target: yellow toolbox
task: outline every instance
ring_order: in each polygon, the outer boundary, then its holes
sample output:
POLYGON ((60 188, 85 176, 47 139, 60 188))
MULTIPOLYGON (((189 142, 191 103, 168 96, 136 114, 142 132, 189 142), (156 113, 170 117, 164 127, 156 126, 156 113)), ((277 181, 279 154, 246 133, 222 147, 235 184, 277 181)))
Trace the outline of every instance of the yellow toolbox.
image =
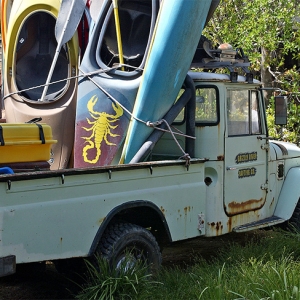
POLYGON ((29 123, 31 124, 23 123, 18 124, 12 123, 2 123, 0 126, 0 163, 30 162, 41 161, 47 161, 50 159, 51 145, 56 143, 57 141, 53 139, 51 126, 45 124, 29 123))

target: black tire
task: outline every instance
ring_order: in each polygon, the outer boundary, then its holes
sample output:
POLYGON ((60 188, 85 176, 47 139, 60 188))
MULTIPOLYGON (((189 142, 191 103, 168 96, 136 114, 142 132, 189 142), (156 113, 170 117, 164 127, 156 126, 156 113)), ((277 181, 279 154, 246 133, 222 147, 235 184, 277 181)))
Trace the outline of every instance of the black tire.
POLYGON ((300 232, 300 199, 299 199, 296 206, 292 216, 291 218, 288 222, 288 226, 290 230, 295 230, 299 232, 300 232))
POLYGON ((97 251, 104 258, 108 261, 111 268, 116 269, 126 259, 128 259, 128 253, 131 259, 130 266, 138 261, 146 265, 149 273, 154 274, 159 268, 161 264, 161 253, 158 244, 156 240, 149 230, 137 225, 129 223, 116 223, 111 225, 106 229, 98 246, 97 251))
POLYGON ((300 199, 299 199, 291 218, 283 223, 276 226, 283 230, 293 232, 300 232, 300 199))

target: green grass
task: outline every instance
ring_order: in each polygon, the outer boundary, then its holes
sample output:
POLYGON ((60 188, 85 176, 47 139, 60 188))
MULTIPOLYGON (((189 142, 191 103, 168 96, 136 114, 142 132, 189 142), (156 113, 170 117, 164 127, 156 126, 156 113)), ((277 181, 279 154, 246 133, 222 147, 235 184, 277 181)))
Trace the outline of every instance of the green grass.
POLYGON ((145 275, 143 266, 135 267, 132 272, 111 274, 108 269, 99 276, 99 272, 90 272, 90 276, 82 290, 79 299, 150 299, 177 300, 202 299, 206 300, 241 299, 285 299, 300 299, 300 234, 295 234, 275 231, 271 231, 259 239, 252 239, 244 246, 236 244, 230 244, 211 260, 207 261, 200 257, 196 261, 194 265, 183 269, 179 267, 169 268, 162 268, 158 275, 151 279, 145 275), (98 291, 98 297, 104 290, 109 291, 104 298, 94 297, 88 292, 91 288, 98 291))

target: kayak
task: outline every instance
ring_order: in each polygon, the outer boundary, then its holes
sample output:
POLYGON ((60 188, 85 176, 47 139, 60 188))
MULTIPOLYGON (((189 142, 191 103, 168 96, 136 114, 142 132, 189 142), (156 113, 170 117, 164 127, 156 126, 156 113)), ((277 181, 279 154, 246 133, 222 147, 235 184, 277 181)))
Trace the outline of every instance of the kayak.
POLYGON ((72 164, 71 154, 73 149, 75 116, 77 91, 77 78, 66 80, 66 78, 78 75, 78 65, 79 47, 77 34, 66 44, 62 46, 51 81, 57 83, 49 85, 46 101, 40 101, 41 96, 44 88, 56 49, 57 43, 54 32, 56 21, 61 4, 61 0, 14 0, 12 6, 6 34, 6 46, 3 76, 3 101, 5 109, 6 123, 18 123, 27 122, 36 118, 41 118, 42 122, 51 126, 54 139, 58 141, 52 148, 50 163, 52 169, 66 168, 72 164))
POLYGON ((1 33, 2 45, 2 49, 3 53, 4 53, 6 45, 6 33, 9 20, 10 16, 11 9, 13 1, 14 0, 1 0, 1 33))
POLYGON ((145 125, 149 121, 158 121, 167 113, 174 103, 181 88, 192 61, 195 51, 210 10, 211 5, 211 1, 205 0, 163 0, 161 4, 154 35, 147 59, 141 82, 135 102, 133 113, 121 157, 120 163, 129 163, 154 129, 145 125))
MULTIPOLYGON (((3 86, 3 78, 2 73, 3 75, 5 57, 6 39, 6 33, 8 24, 13 0, 1 0, 1 15, 0 13, 1 20, 0 18, 1 24, 1 70, 0 74, 1 86, 3 86)), ((1 100, 0 107, 0 119, 2 119, 2 101, 3 91, 1 88, 0 102, 1 100)))
POLYGON ((119 161, 123 144, 127 131, 130 119, 129 111, 132 111, 137 92, 154 28, 159 6, 159 0, 118 0, 118 9, 122 48, 122 56, 125 66, 120 65, 121 58, 117 36, 117 29, 112 1, 104 0, 99 7, 99 12, 89 39, 89 42, 80 66, 80 79, 78 83, 78 94, 76 116, 74 151, 74 165, 77 169, 115 164, 119 161))

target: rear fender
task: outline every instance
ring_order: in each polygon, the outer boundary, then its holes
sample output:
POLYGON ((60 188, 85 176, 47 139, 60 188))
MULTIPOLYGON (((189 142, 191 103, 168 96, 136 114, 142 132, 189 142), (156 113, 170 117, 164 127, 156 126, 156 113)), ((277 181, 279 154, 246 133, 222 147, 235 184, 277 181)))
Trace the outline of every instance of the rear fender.
POLYGON ((141 226, 147 228, 147 227, 158 226, 162 232, 161 235, 164 241, 168 243, 172 241, 170 231, 165 217, 160 209, 153 203, 149 201, 141 200, 132 201, 119 205, 109 212, 105 219, 99 228, 97 233, 92 244, 89 252, 89 256, 93 255, 95 252, 103 234, 105 230, 111 223, 120 218, 127 222, 133 223, 141 226), (139 216, 130 215, 126 217, 126 212, 136 210, 139 212, 139 216), (146 221, 147 217, 151 219, 146 221))

